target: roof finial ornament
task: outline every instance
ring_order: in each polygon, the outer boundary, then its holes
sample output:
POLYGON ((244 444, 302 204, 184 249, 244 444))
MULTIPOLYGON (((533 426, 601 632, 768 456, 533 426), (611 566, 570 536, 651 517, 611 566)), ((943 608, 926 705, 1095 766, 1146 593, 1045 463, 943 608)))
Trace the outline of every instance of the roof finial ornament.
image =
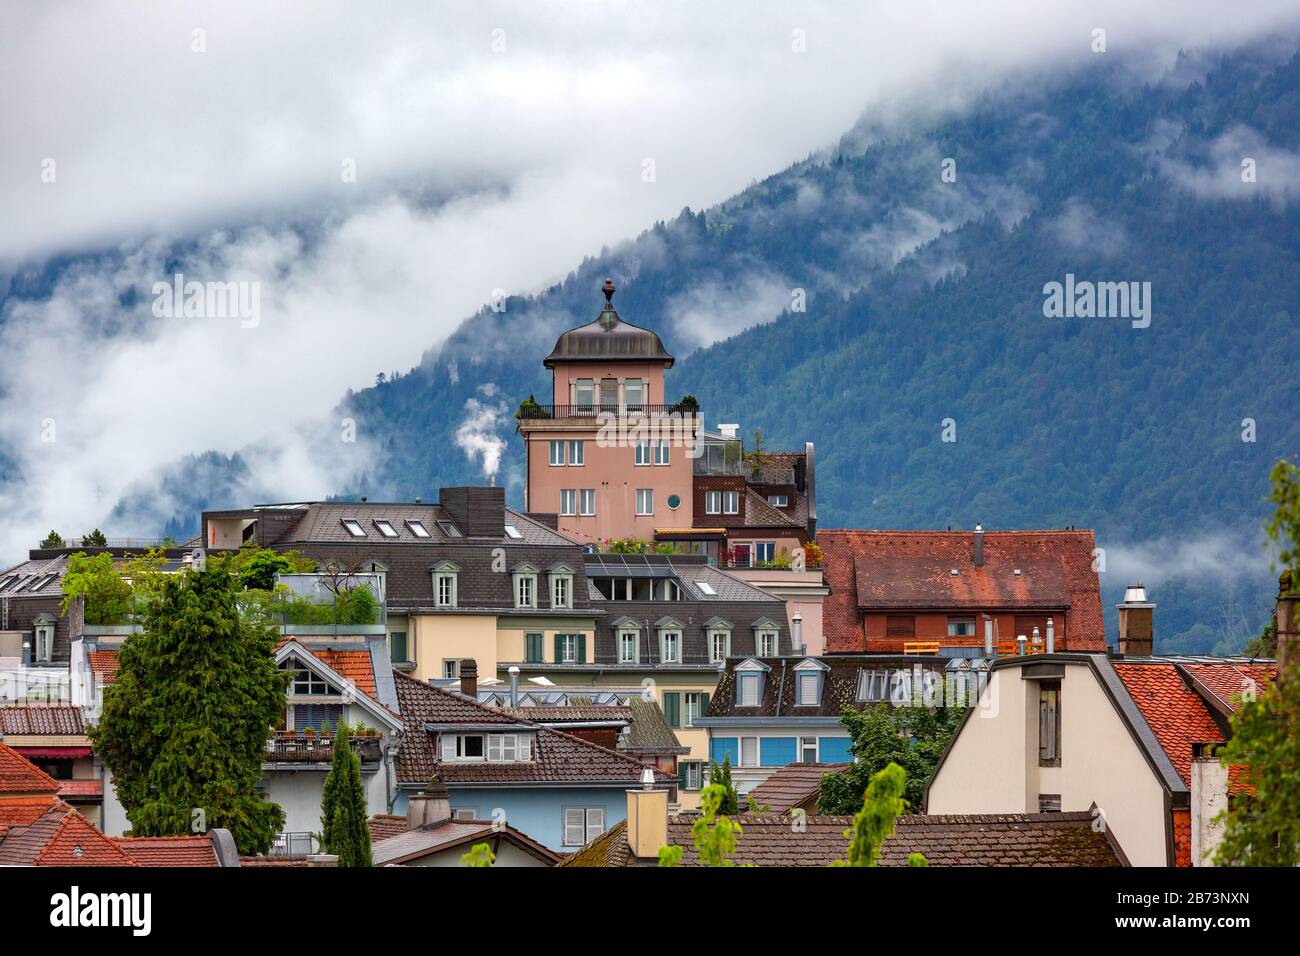
POLYGON ((602 287, 602 291, 607 299, 607 304, 612 305, 612 298, 616 290, 615 286, 611 279, 607 278, 602 287))

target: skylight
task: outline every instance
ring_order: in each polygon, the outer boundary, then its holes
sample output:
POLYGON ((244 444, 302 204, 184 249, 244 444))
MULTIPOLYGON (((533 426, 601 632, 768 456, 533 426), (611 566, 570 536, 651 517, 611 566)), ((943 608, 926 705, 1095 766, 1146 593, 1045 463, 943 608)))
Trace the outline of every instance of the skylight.
POLYGON ((421 521, 408 519, 406 523, 411 532, 418 538, 429 538, 430 534, 421 521))
POLYGON ((358 522, 352 519, 341 519, 341 522, 346 531, 353 537, 366 537, 366 532, 358 522))
POLYGON ((514 525, 507 524, 505 527, 505 531, 508 537, 515 539, 522 539, 522 535, 514 525))
POLYGON ((701 581, 695 581, 696 585, 703 594, 710 596, 716 596, 716 591, 709 582, 701 581))
POLYGON ((0 580, 0 591, 4 590, 18 578, 18 575, 10 575, 0 580))
POLYGON ((32 586, 29 590, 36 591, 42 590, 57 578, 58 574, 47 574, 37 583, 32 586))
POLYGON ((461 533, 454 523, 450 521, 440 520, 438 524, 440 528, 448 537, 457 538, 462 537, 461 533))
POLYGON ((397 531, 393 527, 391 523, 387 520, 381 519, 375 519, 374 523, 383 536, 389 538, 395 538, 399 536, 397 531))

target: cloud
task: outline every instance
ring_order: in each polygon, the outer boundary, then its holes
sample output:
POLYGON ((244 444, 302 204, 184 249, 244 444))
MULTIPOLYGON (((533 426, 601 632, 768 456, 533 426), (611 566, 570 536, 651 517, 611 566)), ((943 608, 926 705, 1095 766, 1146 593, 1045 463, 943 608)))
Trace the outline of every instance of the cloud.
MULTIPOLYGON (((124 5, 104 0, 77 5, 18 4, 0 40, 0 225, 0 280, 38 276, 0 304, 0 458, 12 463, 0 489, 0 559, 16 558, 52 526, 74 533, 104 521, 129 490, 162 486, 168 468, 196 451, 248 452, 248 487, 285 500, 325 495, 365 472, 366 421, 357 422, 358 442, 341 443, 331 409, 346 390, 370 384, 376 370, 407 367, 501 289, 516 295, 543 288, 585 257, 689 206, 706 207, 831 144, 865 115, 875 129, 967 102, 991 82, 1091 63, 1090 30, 1104 22, 1115 54, 1138 53, 1153 69, 1174 64, 1179 47, 1229 45, 1297 23, 1292 2, 1226 9, 1214 0, 1136 5, 1120 0, 1045 5, 1010 0, 946 6, 751 4, 739 18, 728 3, 387 3, 362 11, 352 2, 124 5), (152 315, 150 289, 179 270, 196 281, 259 283, 261 320, 255 329, 224 319, 165 319, 152 315), (54 420, 56 441, 42 441, 44 420, 54 420), (795 51, 795 30, 804 31, 806 52, 795 51)), ((798 283, 758 274, 736 285, 683 293, 684 309, 739 295, 744 321, 764 321, 798 283)), ((835 198, 804 189, 795 204, 806 213, 835 198)), ((742 325, 696 331, 701 345, 742 325)), ((923 237, 941 222, 903 222, 923 237)), ((468 375, 466 357, 458 354, 452 375, 468 375)))
POLYGON ((1226 199, 1245 200, 1265 197, 1282 206, 1300 196, 1300 154, 1270 145, 1261 133, 1245 125, 1237 125, 1217 137, 1205 148, 1203 161, 1195 162, 1182 158, 1159 156, 1158 163, 1161 171, 1181 187, 1204 199, 1226 199))
POLYGON ((1122 580, 1125 584, 1140 582, 1152 587, 1177 579, 1210 579, 1224 581, 1262 576, 1269 573, 1274 555, 1262 537, 1238 531, 1221 530, 1191 538, 1169 538, 1106 546, 1107 578, 1122 580))
POLYGON ((1128 244, 1128 238, 1122 224, 1099 215, 1086 201, 1073 196, 1064 205, 1062 211, 1047 224, 1048 232, 1065 248, 1074 251, 1083 251, 1106 258, 1111 258, 1123 252, 1128 244))

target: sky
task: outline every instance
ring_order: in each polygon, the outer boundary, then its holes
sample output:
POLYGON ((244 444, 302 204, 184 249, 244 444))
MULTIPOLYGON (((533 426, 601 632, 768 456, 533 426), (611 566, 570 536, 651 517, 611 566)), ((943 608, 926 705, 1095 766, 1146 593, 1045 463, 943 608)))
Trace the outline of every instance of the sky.
MULTIPOLYGON (((1296 28, 1295 2, 1125 2, 839 3, 576 2, 226 3, 8 3, 0 44, 0 291, 55 262, 67 264, 52 291, 0 299, 0 456, 13 464, 0 489, 0 561, 17 560, 50 529, 147 535, 149 527, 108 528, 107 517, 118 498, 185 454, 258 447, 256 484, 287 500, 320 497, 345 484, 365 454, 321 459, 309 454, 304 431, 327 417, 346 390, 366 387, 378 372, 408 369, 493 296, 535 292, 562 277, 582 259, 690 206, 703 208, 835 143, 852 127, 887 129, 954 112, 993 85, 1035 82, 1093 57, 1097 29, 1124 70, 1145 69, 1156 79, 1182 48, 1225 47, 1296 28), (180 272, 188 282, 237 283, 249 309, 197 315, 160 305, 158 288, 180 272)), ((680 309, 709 314, 707 295, 684 291, 680 309)), ((759 303, 775 294, 758 279, 749 293, 759 303)), ((1085 228, 1089 210, 1081 209, 1061 229, 1085 228)), ((702 332, 700 345, 740 328, 702 332)))

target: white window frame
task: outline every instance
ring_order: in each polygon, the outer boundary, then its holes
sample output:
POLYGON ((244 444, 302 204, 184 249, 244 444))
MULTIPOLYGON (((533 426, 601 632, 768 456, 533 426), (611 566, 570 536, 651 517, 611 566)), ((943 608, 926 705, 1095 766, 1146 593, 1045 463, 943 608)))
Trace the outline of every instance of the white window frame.
POLYGON ((568 459, 568 466, 573 467, 580 467, 585 465, 585 444, 584 440, 566 440, 568 459))
POLYGON ((597 394, 596 380, 589 378, 581 378, 574 380, 574 397, 573 399, 575 407, 592 407, 596 404, 597 394), (581 401, 580 394, 585 385, 589 392, 590 400, 586 402, 581 401))
POLYGON ((427 539, 432 536, 425 526, 422 521, 414 519, 407 519, 406 524, 416 538, 427 539))
POLYGON ((34 626, 35 642, 35 660, 39 663, 48 663, 52 661, 55 630, 55 625, 46 623, 34 626))
POLYGON ((692 692, 688 691, 682 693, 681 714, 683 728, 690 728, 694 726, 694 719, 704 716, 702 709, 702 692, 692 692))
POLYGON ((721 491, 705 491, 704 496, 704 509, 706 514, 721 514, 721 491))
POLYGON ((618 630, 617 644, 618 662, 635 664, 640 663, 640 631, 626 628, 618 630), (630 657, 626 652, 626 643, 630 637, 632 653, 630 657))
POLYGON ((734 490, 722 490, 722 514, 734 515, 739 513, 739 492, 734 490))
POLYGON ((563 440, 549 440, 549 466, 565 466, 565 459, 564 444, 563 440))
POLYGON ((947 619, 946 626, 946 636, 951 638, 956 637, 963 637, 968 638, 975 637, 977 633, 976 626, 976 621, 974 616, 951 616, 947 619), (954 633, 954 624, 963 625, 969 624, 969 633, 959 634, 954 633))
POLYGON ((434 589, 435 605, 439 607, 457 608, 457 573, 450 571, 434 571, 434 589), (448 600, 443 599, 443 587, 444 583, 448 585, 448 600))
POLYGON ((789 506, 789 496, 784 494, 773 494, 767 496, 769 505, 780 508, 785 508, 789 506))
POLYGON ((682 664, 682 630, 674 628, 663 628, 659 632, 661 664, 682 664), (670 657, 667 652, 670 635, 674 638, 675 654, 670 657))
POLYGON ((551 608, 573 608, 573 575, 565 573, 565 574, 551 574, 551 608))
POLYGON ((605 807, 562 807, 562 845, 568 847, 578 847, 583 846, 605 833, 605 807))
POLYGON ((814 671, 796 672, 796 706, 820 706, 821 674, 814 671))
POLYGON ((754 768, 760 766, 760 736, 740 736, 737 743, 737 767, 754 768), (746 761, 746 742, 750 742, 752 747, 752 761, 746 761))
POLYGON ((349 519, 341 519, 341 523, 347 533, 353 538, 362 538, 367 537, 364 527, 357 520, 348 518, 349 519))
POLYGON ((532 573, 515 573, 514 578, 514 595, 516 608, 537 608, 537 575, 532 573), (524 600, 525 583, 528 601, 524 600))
POLYGON ((577 506, 577 489, 560 489, 560 516, 576 516, 577 506))
POLYGON ((625 406, 642 406, 648 403, 646 399, 648 389, 648 382, 643 379, 633 379, 629 378, 624 380, 623 387, 623 398, 625 406), (640 393, 640 397, 634 400, 629 397, 628 393, 630 387, 635 387, 640 393))
POLYGON ((636 490, 636 516, 653 516, 654 512, 653 488, 640 488, 636 490))
POLYGON ((798 762, 803 763, 815 763, 819 762, 819 738, 815 736, 799 736, 797 743, 797 754, 798 762), (809 745, 811 741, 812 759, 810 760, 804 759, 809 745))
POLYGON ((579 634, 574 633, 561 635, 561 663, 569 664, 578 662, 579 639, 579 634))
POLYGON ((778 645, 779 647, 778 634, 776 631, 768 630, 760 630, 756 636, 756 646, 757 656, 762 657, 776 657, 778 645))
POLYGON ((668 441, 660 439, 654 446, 653 453, 654 466, 666 466, 670 465, 670 447, 668 441))
POLYGON ((639 467, 644 466, 650 466, 652 460, 650 443, 647 441, 637 441, 634 447, 634 464, 639 467))
POLYGON ((596 512, 596 493, 595 489, 578 489, 578 512, 580 516, 595 516, 596 512))
POLYGON ((730 656, 731 636, 731 630, 719 628, 709 630, 709 649, 711 662, 716 663, 724 661, 730 656), (718 657, 716 643, 718 638, 723 638, 723 655, 718 657))
POLYGON ((384 538, 391 539, 401 537, 389 519, 374 519, 373 524, 379 531, 384 538))
POLYGON ((754 541, 751 546, 751 564, 756 564, 761 561, 766 562, 771 562, 775 560, 777 551, 775 541, 754 541), (767 557, 761 557, 759 553, 766 553, 767 557))
POLYGON ((737 675, 736 706, 741 707, 759 707, 762 702, 762 692, 763 676, 757 673, 750 672, 737 675), (748 692, 751 688, 753 693, 752 702, 748 692))

